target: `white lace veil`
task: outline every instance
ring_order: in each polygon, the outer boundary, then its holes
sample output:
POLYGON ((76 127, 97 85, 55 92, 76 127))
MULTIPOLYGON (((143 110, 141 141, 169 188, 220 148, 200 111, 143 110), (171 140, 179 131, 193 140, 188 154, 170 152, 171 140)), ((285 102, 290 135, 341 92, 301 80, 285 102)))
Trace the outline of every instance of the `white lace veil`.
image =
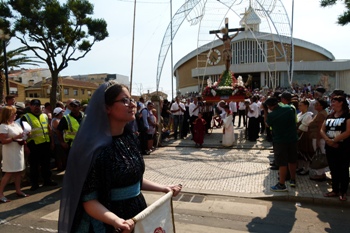
POLYGON ((112 140, 108 118, 105 106, 105 89, 118 83, 110 80, 109 82, 102 84, 94 93, 88 105, 85 117, 78 131, 69 154, 66 171, 64 176, 61 201, 60 206, 58 228, 58 232, 67 233, 71 231, 74 218, 78 205, 83 185, 88 173, 91 164, 95 157, 97 149, 108 144, 112 143, 112 140))

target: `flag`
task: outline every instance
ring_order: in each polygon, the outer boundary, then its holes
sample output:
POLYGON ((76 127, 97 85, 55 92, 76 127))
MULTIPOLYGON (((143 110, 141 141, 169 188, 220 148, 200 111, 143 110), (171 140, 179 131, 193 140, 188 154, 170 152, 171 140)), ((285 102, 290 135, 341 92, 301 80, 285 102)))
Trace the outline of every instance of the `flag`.
POLYGON ((149 206, 144 210, 134 217, 133 219, 135 223, 134 233, 175 233, 175 227, 173 213, 172 198, 173 192, 168 192, 168 193, 149 206))

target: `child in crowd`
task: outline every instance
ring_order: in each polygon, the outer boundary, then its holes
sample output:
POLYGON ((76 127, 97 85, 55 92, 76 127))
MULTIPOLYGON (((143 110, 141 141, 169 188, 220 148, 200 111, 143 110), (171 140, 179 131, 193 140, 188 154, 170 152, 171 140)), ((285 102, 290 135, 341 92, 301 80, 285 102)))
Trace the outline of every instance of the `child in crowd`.
POLYGON ((206 122, 202 117, 202 112, 198 113, 198 117, 194 122, 194 134, 193 139, 196 144, 196 147, 202 147, 203 141, 204 141, 205 129, 206 122))

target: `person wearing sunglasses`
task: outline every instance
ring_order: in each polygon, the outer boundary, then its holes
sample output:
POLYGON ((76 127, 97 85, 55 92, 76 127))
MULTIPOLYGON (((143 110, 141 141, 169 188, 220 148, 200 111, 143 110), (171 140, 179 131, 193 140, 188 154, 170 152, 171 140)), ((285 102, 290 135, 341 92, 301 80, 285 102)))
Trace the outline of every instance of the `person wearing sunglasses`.
POLYGON ((95 92, 90 100, 85 119, 82 123, 70 151, 63 184, 59 216, 58 232, 116 232, 116 229, 125 232, 132 232, 134 225, 132 218, 147 207, 141 190, 156 191, 165 193, 173 191, 175 197, 181 190, 181 185, 163 185, 155 183, 144 178, 145 164, 139 148, 139 141, 128 126, 129 122, 135 120, 136 104, 131 98, 128 88, 114 81, 110 81, 101 85, 95 92))
POLYGON ((323 123, 320 133, 322 138, 324 139, 326 143, 325 147, 326 155, 332 179, 332 190, 324 194, 325 197, 338 197, 340 201, 346 201, 347 199, 346 195, 349 187, 349 168, 350 158, 349 154, 350 150, 350 120, 349 107, 345 96, 341 95, 332 96, 331 104, 332 112, 327 117, 323 123))

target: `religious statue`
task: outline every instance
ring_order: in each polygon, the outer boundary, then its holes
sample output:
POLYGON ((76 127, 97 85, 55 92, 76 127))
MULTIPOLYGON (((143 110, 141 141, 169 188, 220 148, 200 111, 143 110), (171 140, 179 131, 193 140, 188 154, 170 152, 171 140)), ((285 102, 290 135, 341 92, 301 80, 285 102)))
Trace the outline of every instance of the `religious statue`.
POLYGON ((237 36, 239 32, 238 30, 233 36, 230 36, 229 37, 227 28, 223 28, 222 27, 221 32, 223 35, 221 38, 216 32, 215 35, 222 41, 223 41, 224 46, 223 53, 223 57, 225 61, 226 72, 227 71, 229 71, 230 66, 232 57, 231 42, 231 40, 237 36))

